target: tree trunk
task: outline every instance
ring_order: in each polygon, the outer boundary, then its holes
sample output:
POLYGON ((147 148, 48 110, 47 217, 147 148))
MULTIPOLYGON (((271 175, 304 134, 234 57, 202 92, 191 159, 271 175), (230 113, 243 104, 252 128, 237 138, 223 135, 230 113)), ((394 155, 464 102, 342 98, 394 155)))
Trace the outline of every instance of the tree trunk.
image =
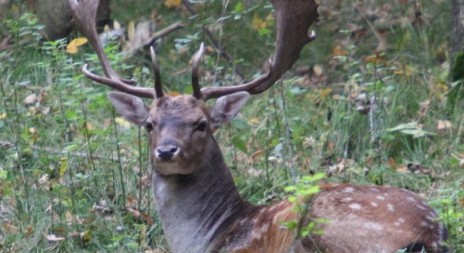
POLYGON ((450 80, 454 85, 448 94, 448 110, 450 114, 454 114, 455 108, 462 108, 462 106, 464 95, 464 85, 462 84, 464 79, 464 0, 452 0, 452 25, 453 29, 451 37, 451 52, 452 60, 451 58, 450 80))
MULTIPOLYGON (((36 13, 41 24, 46 25, 41 32, 46 40, 54 40, 68 36, 71 31, 72 31, 73 27, 71 23, 71 15, 68 0, 29 0, 28 3, 30 8, 36 13)), ((110 16, 109 0, 101 0, 97 15, 97 23, 108 21, 110 16)))

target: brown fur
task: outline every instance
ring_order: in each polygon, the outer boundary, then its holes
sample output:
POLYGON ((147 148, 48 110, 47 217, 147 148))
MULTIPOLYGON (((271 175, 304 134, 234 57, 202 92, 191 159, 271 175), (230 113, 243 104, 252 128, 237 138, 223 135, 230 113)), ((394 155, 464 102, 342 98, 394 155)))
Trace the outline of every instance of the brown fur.
POLYGON ((360 252, 394 252, 415 244, 423 245, 427 252, 444 252, 443 243, 442 225, 438 222, 436 213, 414 194, 406 190, 389 187, 341 185, 323 185, 320 192, 310 202, 310 209, 305 217, 301 217, 294 211, 293 204, 287 201, 283 201, 269 206, 258 206, 251 209, 248 213, 237 218, 218 243, 219 252, 251 253, 321 252, 345 253, 360 252), (283 222, 293 220, 305 222, 319 218, 326 220, 318 224, 316 231, 323 230, 322 235, 317 233, 301 239, 295 238, 295 231, 290 231, 282 226, 283 222))

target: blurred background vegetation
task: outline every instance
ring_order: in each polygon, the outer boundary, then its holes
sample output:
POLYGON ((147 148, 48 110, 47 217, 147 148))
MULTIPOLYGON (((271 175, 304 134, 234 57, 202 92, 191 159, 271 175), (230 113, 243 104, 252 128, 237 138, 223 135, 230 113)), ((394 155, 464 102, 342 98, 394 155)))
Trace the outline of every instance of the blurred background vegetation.
MULTIPOLYGON (((306 47, 294 68, 270 90, 253 98, 239 116, 216 134, 241 194, 254 203, 264 204, 286 197, 283 188, 298 181, 300 175, 324 172, 328 182, 387 185, 407 188, 421 195, 438 211, 450 234, 449 245, 457 252, 464 252, 464 118, 459 95, 450 103, 449 92, 458 82, 449 78, 450 63, 451 7, 449 1, 439 0, 352 1, 329 0, 321 2, 318 21, 312 26, 318 38, 306 47)), ((63 39, 44 37, 43 15, 37 8, 46 1, 12 1, 0 0, 0 252, 168 252, 151 198, 147 145, 144 130, 130 125, 114 113, 105 96, 109 89, 85 79, 80 70, 84 63, 89 63, 94 71, 100 71, 97 58, 88 45, 79 40, 80 36, 64 19, 57 24, 69 25, 63 39)), ((135 79, 143 86, 153 85, 147 51, 138 38, 155 33, 177 21, 185 26, 155 41, 163 80, 171 94, 190 92, 190 59, 202 41, 206 43, 207 53, 203 60, 202 83, 206 86, 238 84, 259 74, 274 48, 274 22, 270 2, 262 0, 147 1, 110 0, 108 9, 101 14, 102 33, 121 35, 105 38, 105 49, 114 67, 122 76, 135 79)))

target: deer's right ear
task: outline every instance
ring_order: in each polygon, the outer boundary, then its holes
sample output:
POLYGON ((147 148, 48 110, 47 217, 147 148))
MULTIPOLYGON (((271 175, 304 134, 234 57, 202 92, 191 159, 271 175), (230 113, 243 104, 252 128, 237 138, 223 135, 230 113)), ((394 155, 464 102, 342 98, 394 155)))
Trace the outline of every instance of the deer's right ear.
POLYGON ((141 98, 124 93, 118 92, 108 92, 108 97, 111 101, 113 105, 121 116, 122 116, 129 121, 140 126, 145 122, 148 117, 148 109, 143 102, 141 98))

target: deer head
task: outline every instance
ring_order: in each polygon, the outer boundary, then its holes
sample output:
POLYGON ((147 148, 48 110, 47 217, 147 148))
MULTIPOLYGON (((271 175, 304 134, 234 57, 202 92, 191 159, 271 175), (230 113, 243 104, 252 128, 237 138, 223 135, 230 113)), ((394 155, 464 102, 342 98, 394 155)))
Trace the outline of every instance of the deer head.
POLYGON ((172 174, 188 174, 194 171, 199 165, 198 157, 205 152, 213 130, 236 115, 246 101, 250 94, 255 94, 265 91, 289 69, 299 57, 299 53, 304 46, 315 38, 313 33, 308 34, 308 29, 317 16, 316 10, 317 6, 313 1, 299 0, 286 1, 278 0, 272 1, 275 7, 277 32, 277 41, 276 50, 268 72, 261 77, 244 84, 225 87, 209 87, 201 88, 199 82, 199 66, 204 50, 203 43, 193 57, 192 64, 192 80, 193 94, 175 97, 165 96, 163 92, 159 69, 153 48, 150 49, 155 80, 154 89, 150 88, 133 86, 133 82, 119 77, 112 68, 99 42, 95 27, 95 19, 99 1, 85 0, 70 0, 70 5, 73 12, 75 22, 87 38, 99 57, 105 76, 99 76, 89 71, 84 64, 83 71, 87 77, 97 82, 102 83, 122 92, 111 92, 108 96, 119 113, 130 121, 140 126, 144 126, 149 130, 152 150, 152 161, 156 170, 165 175, 172 174), (139 97, 151 98, 155 99, 151 108, 147 108, 139 97), (211 110, 203 102, 212 98, 218 98, 215 106, 211 110))

